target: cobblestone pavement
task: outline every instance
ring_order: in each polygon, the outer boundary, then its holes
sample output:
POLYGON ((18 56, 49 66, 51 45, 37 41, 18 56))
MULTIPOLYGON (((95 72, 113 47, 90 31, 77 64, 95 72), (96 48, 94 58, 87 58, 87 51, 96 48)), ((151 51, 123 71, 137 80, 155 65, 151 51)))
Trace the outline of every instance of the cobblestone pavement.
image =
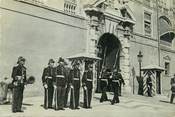
MULTIPOLYGON (((42 106, 43 101, 43 97, 29 97, 24 99, 23 110, 24 108, 24 113, 12 113, 11 110, 11 105, 0 105, 0 117, 99 117, 149 117, 175 117, 175 104, 170 104, 168 98, 160 96, 153 97, 135 96, 137 95, 124 96, 120 97, 120 104, 110 105, 110 102, 99 103, 99 100, 100 94, 95 94, 92 104, 92 109, 86 109, 80 108, 80 110, 72 110, 68 108, 67 107, 65 111, 56 111, 51 109, 47 110, 44 110, 42 106)), ((111 100, 112 96, 112 95, 108 96, 111 100)))

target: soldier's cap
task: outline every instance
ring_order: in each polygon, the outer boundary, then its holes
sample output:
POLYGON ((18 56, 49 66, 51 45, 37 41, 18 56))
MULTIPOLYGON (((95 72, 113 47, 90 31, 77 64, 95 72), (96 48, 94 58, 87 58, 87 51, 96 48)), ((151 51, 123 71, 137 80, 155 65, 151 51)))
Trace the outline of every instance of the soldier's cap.
POLYGON ((65 60, 61 57, 59 57, 58 63, 63 62, 65 63, 65 60))
POLYGON ((53 63, 54 63, 56 62, 52 59, 49 59, 49 60, 48 64, 53 63))
POLYGON ((25 61, 25 58, 21 56, 19 56, 18 59, 17 64, 21 61, 25 61))

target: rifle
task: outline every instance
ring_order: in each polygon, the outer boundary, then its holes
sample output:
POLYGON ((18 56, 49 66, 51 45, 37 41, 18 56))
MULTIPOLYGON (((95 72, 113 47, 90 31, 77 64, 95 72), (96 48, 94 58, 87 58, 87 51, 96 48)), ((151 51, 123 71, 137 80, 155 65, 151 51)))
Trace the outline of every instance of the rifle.
POLYGON ((102 74, 105 63, 106 55, 107 47, 105 47, 104 53, 102 66, 99 77, 100 79, 102 76, 102 74))
MULTIPOLYGON (((113 67, 113 71, 115 69, 117 62, 119 52, 119 48, 118 51, 117 50, 115 61, 113 67)), ((111 76, 113 76, 114 72, 112 72, 111 76)), ((118 72, 118 69, 117 70, 118 72)))

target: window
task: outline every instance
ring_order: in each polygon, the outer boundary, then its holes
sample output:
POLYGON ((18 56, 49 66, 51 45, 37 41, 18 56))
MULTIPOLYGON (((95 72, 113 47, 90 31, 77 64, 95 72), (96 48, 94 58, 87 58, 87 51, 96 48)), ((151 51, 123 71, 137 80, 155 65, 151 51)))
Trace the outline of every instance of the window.
POLYGON ((151 19, 151 14, 146 12, 144 12, 144 31, 146 36, 151 36, 152 32, 152 28, 151 19))
POLYGON ((64 5, 64 11, 68 13, 75 14, 76 9, 77 5, 76 0, 65 0, 64 5))
POLYGON ((165 62, 165 75, 169 75, 170 65, 170 63, 169 62, 165 62))

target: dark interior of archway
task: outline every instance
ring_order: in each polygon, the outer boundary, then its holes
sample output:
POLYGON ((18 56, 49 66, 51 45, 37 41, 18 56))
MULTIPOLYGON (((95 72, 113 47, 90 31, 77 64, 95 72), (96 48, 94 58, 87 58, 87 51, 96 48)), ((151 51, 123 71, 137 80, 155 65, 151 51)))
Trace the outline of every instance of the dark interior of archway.
POLYGON ((119 60, 120 56, 119 58, 120 53, 119 55, 120 51, 119 50, 120 46, 120 42, 117 37, 114 34, 106 33, 105 34, 101 36, 99 40, 98 45, 100 48, 101 49, 99 53, 98 52, 98 57, 102 58, 102 60, 100 62, 100 70, 101 70, 103 62, 105 63, 104 65, 107 69, 111 70, 114 69, 114 63, 116 62, 116 66, 115 68, 118 68, 119 66, 119 60), (104 60, 105 51, 105 47, 106 49, 106 55, 104 60), (118 57, 116 57, 116 55, 118 52, 118 57))

